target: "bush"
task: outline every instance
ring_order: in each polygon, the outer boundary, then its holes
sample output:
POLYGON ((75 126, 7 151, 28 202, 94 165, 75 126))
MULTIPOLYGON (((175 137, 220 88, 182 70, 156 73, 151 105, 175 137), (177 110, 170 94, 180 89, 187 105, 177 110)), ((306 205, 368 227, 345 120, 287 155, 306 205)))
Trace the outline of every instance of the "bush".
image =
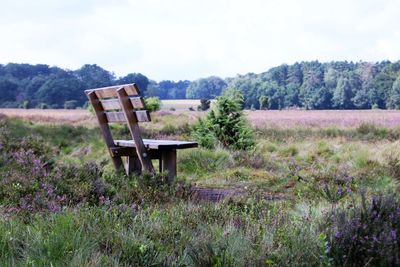
POLYGON ((29 109, 30 107, 31 106, 29 101, 28 100, 24 100, 26 101, 23 101, 22 106, 23 109, 29 109))
POLYGON ((65 101, 64 104, 64 109, 76 109, 78 105, 78 102, 75 100, 71 100, 69 101, 65 101))
POLYGON ((210 103, 211 103, 209 99, 201 99, 200 102, 201 103, 198 107, 198 110, 201 111, 205 111, 209 109, 210 107, 210 103))
POLYGON ((400 262, 400 240, 398 236, 400 232, 400 203, 398 194, 391 193, 385 196, 375 196, 368 204, 363 194, 361 204, 349 210, 347 209, 336 211, 331 214, 329 220, 331 224, 328 231, 330 250, 329 254, 336 266, 399 266, 400 262))
POLYGON ((209 148, 213 148, 218 143, 227 148, 245 150, 252 148, 255 144, 253 131, 252 130, 243 116, 241 109, 241 104, 243 99, 242 95, 238 95, 234 98, 229 97, 224 95, 217 98, 216 109, 209 112, 205 120, 201 120, 195 125, 193 134, 195 139, 199 142, 200 145, 209 148))
POLYGON ((150 97, 145 99, 145 106, 148 111, 152 112, 160 110, 162 104, 160 99, 157 97, 150 97))
POLYGON ((38 106, 38 108, 43 109, 47 109, 50 107, 45 103, 40 103, 38 106))

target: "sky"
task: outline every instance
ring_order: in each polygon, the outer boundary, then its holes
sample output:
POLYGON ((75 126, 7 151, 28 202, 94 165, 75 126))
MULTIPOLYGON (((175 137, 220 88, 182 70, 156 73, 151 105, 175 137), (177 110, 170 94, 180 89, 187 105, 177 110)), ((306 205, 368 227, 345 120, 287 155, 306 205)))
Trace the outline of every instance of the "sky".
POLYGON ((277 65, 313 60, 324 62, 338 60, 375 62, 385 60, 400 61, 400 0, 394 0, 230 0, 61 0, 0 0, 0 64, 15 63, 46 64, 74 70, 85 64, 96 64, 114 73, 118 77, 130 73, 139 72, 154 80, 191 80, 214 75, 224 78, 252 72, 259 73, 277 65))

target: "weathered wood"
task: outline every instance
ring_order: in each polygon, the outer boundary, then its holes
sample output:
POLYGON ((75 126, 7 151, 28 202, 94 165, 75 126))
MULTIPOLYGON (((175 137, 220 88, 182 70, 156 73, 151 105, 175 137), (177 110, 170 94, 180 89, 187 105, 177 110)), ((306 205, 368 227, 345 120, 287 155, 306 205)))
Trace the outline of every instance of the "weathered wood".
POLYGON ((117 170, 124 168, 127 175, 133 172, 137 174, 141 174, 143 170, 155 174, 152 159, 158 159, 160 172, 168 172, 168 182, 172 182, 176 174, 176 149, 198 147, 197 143, 193 142, 166 140, 142 139, 138 122, 145 122, 150 121, 150 113, 146 110, 134 110, 146 108, 143 98, 139 96, 139 90, 135 84, 129 84, 86 90, 85 92, 94 108, 102 133, 115 167, 117 170), (133 140, 115 140, 114 141, 108 123, 127 123, 129 129, 133 140), (121 160, 124 156, 124 161, 121 160))
MULTIPOLYGON (((165 150, 176 149, 193 148, 198 147, 198 143, 196 142, 183 141, 167 140, 142 139, 144 144, 146 148, 150 149, 165 150)), ((131 147, 135 147, 135 143, 131 140, 114 140, 115 145, 118 146, 131 147)))
POLYGON ((142 171, 142 166, 140 161, 138 157, 136 156, 129 156, 128 158, 127 156, 125 168, 126 174, 128 176, 132 173, 136 174, 137 175, 141 175, 142 171))
MULTIPOLYGON (((105 99, 107 100, 102 100, 101 102, 104 110, 121 110, 122 108, 118 99, 105 99)), ((144 101, 142 97, 130 97, 130 100, 132 104, 135 109, 141 109, 145 108, 145 106, 144 101)))
MULTIPOLYGON (((118 147, 113 147, 109 149, 113 157, 130 156, 137 157, 137 155, 136 148, 134 147, 116 146, 118 147)), ((161 152, 158 150, 154 149, 151 149, 147 150, 148 154, 151 159, 161 159, 161 152)))
POLYGON ((162 172, 167 172, 167 174, 168 182, 171 183, 176 175, 177 171, 176 170, 176 150, 174 149, 170 150, 168 150, 162 151, 161 159, 162 163, 162 172))
POLYGON ((138 120, 136 115, 132 112, 133 108, 132 104, 124 87, 117 90, 118 98, 122 107, 124 113, 128 123, 128 127, 136 147, 137 153, 143 168, 151 174, 155 174, 155 171, 153 165, 141 138, 140 129, 138 125, 138 120))
POLYGON ((84 90, 87 95, 92 92, 95 92, 97 97, 100 99, 117 97, 117 90, 123 87, 126 91, 127 95, 137 96, 141 93, 136 85, 137 84, 123 84, 125 85, 120 85, 105 87, 92 89, 84 90))
MULTIPOLYGON (((101 131, 105 141, 108 148, 111 148, 115 146, 113 138, 110 129, 108 125, 108 121, 103 109, 103 108, 95 92, 90 92, 88 95, 90 101, 94 109, 96 116, 98 120, 101 131)), ((123 163, 121 157, 113 157, 111 153, 110 153, 115 167, 118 171, 123 165, 123 163)))
MULTIPOLYGON (((106 112, 105 114, 109 123, 126 123, 127 121, 124 112, 106 112)), ((137 122, 148 122, 151 120, 150 117, 149 112, 146 110, 141 110, 135 111, 131 110, 127 112, 129 113, 136 117, 137 122)))

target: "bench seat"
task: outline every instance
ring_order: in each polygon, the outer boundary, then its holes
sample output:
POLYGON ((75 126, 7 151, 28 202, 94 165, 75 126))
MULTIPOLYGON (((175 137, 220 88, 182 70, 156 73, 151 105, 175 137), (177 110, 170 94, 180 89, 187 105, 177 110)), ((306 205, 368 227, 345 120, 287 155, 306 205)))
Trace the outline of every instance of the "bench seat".
MULTIPOLYGON (((144 139, 143 139, 143 142, 146 148, 149 149, 165 150, 178 149, 193 148, 198 147, 198 143, 196 142, 183 141, 167 140, 144 139)), ((114 140, 114 144, 117 146, 126 147, 135 147, 135 144, 133 140, 114 140)))

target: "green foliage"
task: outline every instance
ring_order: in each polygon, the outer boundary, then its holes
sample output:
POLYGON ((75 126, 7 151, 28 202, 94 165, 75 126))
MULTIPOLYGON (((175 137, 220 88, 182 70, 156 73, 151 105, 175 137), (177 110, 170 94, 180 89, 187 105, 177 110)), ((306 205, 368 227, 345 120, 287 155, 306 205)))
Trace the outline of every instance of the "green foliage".
POLYGON ((40 103, 38 106, 38 108, 43 109, 47 109, 50 107, 45 103, 40 103))
MULTIPOLYGON (((376 266, 398 266, 399 194, 368 198, 372 192, 397 187, 399 176, 399 158, 396 152, 400 129, 366 125, 355 128, 267 128, 259 131, 256 150, 196 149, 181 150, 178 154, 178 180, 173 186, 166 185, 161 176, 125 176, 113 170, 98 129, 65 125, 50 125, 0 118, 0 251, 0 266, 150 266, 194 266, 198 265, 231 266, 333 266, 339 265, 362 266, 370 264, 376 266), (216 189, 233 194, 218 203, 201 201, 196 198, 196 188, 215 195, 216 189), (366 198, 360 204, 358 191, 361 185, 367 186, 366 198), (101 150, 89 152, 96 163, 76 152, 95 150, 98 145, 101 150)), ((180 116, 173 119, 156 116, 162 123, 161 130, 145 129, 146 134, 187 137, 189 127, 187 122, 181 128, 176 121, 180 116)), ((126 127, 112 128, 113 133, 127 134, 126 127)))
POLYGON ((150 112, 154 112, 155 111, 160 110, 162 104, 160 99, 157 97, 147 97, 149 98, 145 98, 145 105, 146 109, 150 111, 150 112))
POLYGON ((329 214, 328 221, 330 224, 327 230, 329 237, 329 255, 332 259, 334 264, 338 266, 348 265, 351 266, 363 266, 367 265, 376 266, 397 266, 400 262, 400 256, 398 252, 400 248, 398 236, 400 229, 400 215, 399 211, 400 207, 399 196, 395 193, 388 193, 390 194, 375 196, 369 202, 363 194, 360 202, 356 202, 353 209, 338 209, 329 214))
POLYGON ((160 98, 161 99, 185 99, 186 97, 186 91, 189 85, 190 85, 190 81, 187 80, 175 82, 173 81, 166 80, 158 83, 154 81, 150 81, 149 84, 146 94, 148 96, 156 96, 160 98))
POLYGON ((193 99, 200 99, 204 98, 208 99, 212 99, 220 95, 222 91, 226 88, 226 82, 222 79, 218 77, 212 76, 208 78, 204 78, 191 82, 186 91, 186 98, 193 99))
POLYGON ((87 99, 83 93, 85 89, 119 84, 136 83, 143 94, 148 97, 154 96, 163 99, 182 99, 186 98, 199 99, 213 99, 231 89, 237 89, 244 95, 242 107, 248 109, 281 109, 297 107, 308 109, 368 109, 375 106, 381 109, 389 108, 394 109, 398 108, 399 94, 398 82, 400 74, 399 62, 382 61, 377 63, 337 61, 326 63, 321 63, 317 61, 310 61, 275 67, 259 74, 252 73, 224 79, 214 76, 193 81, 186 80, 177 82, 168 80, 157 82, 150 80, 141 73, 130 73, 123 77, 116 78, 112 72, 106 70, 95 64, 85 64, 80 69, 72 71, 41 64, 35 65, 10 63, 6 65, 1 65, 0 80, 0 107, 21 107, 23 101, 28 99, 33 107, 43 103, 53 108, 63 108, 64 101, 75 100, 78 106, 82 106, 87 99))
POLYGON ((193 135, 202 146, 209 148, 215 147, 218 143, 227 148, 243 150, 249 149, 254 146, 254 136, 252 130, 243 117, 240 104, 242 100, 242 97, 230 98, 226 96, 221 96, 217 98, 216 106, 214 110, 210 111, 205 120, 200 120, 198 124, 195 127, 193 135))
POLYGON ((64 109, 76 109, 78 106, 78 102, 75 100, 68 100, 70 101, 65 101, 64 104, 64 109))
POLYGON ((268 98, 264 95, 263 95, 259 97, 259 108, 260 110, 264 110, 268 108, 268 98))
POLYGON ((74 71, 66 70, 56 67, 51 67, 41 64, 35 65, 10 63, 5 66, 1 65, 0 80, 0 107, 19 107, 23 106, 23 101, 29 99, 30 106, 35 107, 39 107, 43 104, 53 108, 64 108, 65 101, 77 101, 76 106, 82 106, 88 100, 83 92, 86 89, 113 85, 114 84, 137 83, 141 90, 145 94, 149 82, 146 76, 139 73, 134 73, 117 79, 111 72, 103 69, 95 64, 86 64, 79 69, 74 71))
POLYGON ((400 109, 400 75, 399 75, 393 84, 387 106, 388 106, 388 108, 396 109, 400 109))
POLYGON ((28 102, 27 100, 22 103, 22 108, 27 109, 31 108, 30 107, 30 105, 29 100, 28 102))
POLYGON ((198 174, 202 175, 205 174, 226 168, 232 165, 232 162, 227 152, 223 150, 219 150, 213 151, 205 149, 199 149, 193 150, 182 153, 179 159, 179 171, 189 174, 198 174))
POLYGON ((209 109, 210 107, 210 103, 212 102, 208 99, 204 99, 204 98, 200 100, 200 103, 202 103, 198 106, 198 110, 203 111, 205 111, 209 109))

